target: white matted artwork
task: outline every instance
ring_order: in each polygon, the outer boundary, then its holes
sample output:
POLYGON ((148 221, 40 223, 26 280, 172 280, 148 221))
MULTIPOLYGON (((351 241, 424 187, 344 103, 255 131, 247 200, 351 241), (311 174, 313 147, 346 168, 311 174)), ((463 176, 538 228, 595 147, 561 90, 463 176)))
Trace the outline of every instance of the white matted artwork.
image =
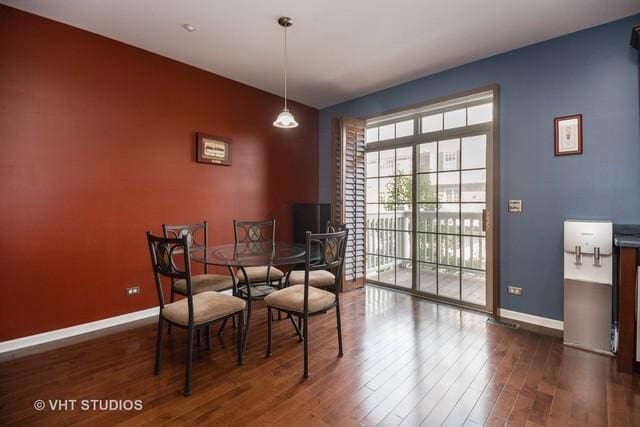
POLYGON ((196 155, 196 161, 202 163, 231 166, 230 139, 199 133, 197 134, 196 155))

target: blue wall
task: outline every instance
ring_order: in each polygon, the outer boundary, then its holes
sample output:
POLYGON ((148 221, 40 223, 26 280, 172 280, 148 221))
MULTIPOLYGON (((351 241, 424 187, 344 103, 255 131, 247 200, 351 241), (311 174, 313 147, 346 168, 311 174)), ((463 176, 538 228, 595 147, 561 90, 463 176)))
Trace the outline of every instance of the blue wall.
POLYGON ((637 52, 628 45, 632 26, 640 23, 640 14, 631 17, 502 54, 419 79, 324 109, 320 113, 320 199, 325 202, 331 201, 331 162, 330 119, 339 116, 365 116, 494 83, 500 84, 501 144, 501 285, 500 306, 507 309, 557 319, 563 318, 562 259, 562 223, 565 218, 607 218, 619 223, 640 223, 640 123, 637 52), (575 113, 583 113, 584 155, 554 157, 553 117, 575 113), (507 199, 523 199, 523 214, 508 214, 507 199), (523 296, 516 297, 506 294, 507 283, 523 286, 523 296))

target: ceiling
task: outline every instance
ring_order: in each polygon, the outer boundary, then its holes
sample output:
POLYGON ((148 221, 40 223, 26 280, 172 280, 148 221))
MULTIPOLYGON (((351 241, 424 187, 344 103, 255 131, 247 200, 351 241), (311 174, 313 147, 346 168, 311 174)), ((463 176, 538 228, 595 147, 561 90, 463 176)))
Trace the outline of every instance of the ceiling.
POLYGON ((0 0, 0 2, 157 53, 278 95, 282 95, 283 47, 283 30, 276 22, 278 15, 292 16, 295 24, 289 30, 289 96, 294 100, 320 108, 469 62, 640 12, 639 0, 322 0, 0 0), (197 27, 195 32, 188 32, 181 26, 188 23, 197 27))

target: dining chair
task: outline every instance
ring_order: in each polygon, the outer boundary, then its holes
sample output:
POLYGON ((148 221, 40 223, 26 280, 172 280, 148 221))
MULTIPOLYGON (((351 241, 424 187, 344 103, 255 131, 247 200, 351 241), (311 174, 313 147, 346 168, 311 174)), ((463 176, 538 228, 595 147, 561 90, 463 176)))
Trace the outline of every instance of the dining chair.
MULTIPOLYGON (((273 287, 282 288, 282 280, 285 273, 269 264, 264 266, 247 266, 234 270, 230 269, 235 281, 234 286, 234 295, 246 300, 248 304, 245 335, 246 342, 251 321, 252 309, 252 301, 262 300, 273 291, 273 287)), ((240 252, 238 256, 251 256, 252 251, 263 253, 265 246, 275 247, 276 219, 265 221, 245 221, 233 220, 234 236, 234 243, 240 252)), ((221 326, 218 332, 220 336, 226 324, 226 320, 221 326)))
POLYGON ((335 306, 336 314, 338 341, 338 356, 342 358, 343 352, 339 298, 345 250, 347 240, 348 230, 333 233, 315 234, 306 231, 305 277, 304 284, 290 286, 276 291, 264 298, 267 306, 268 340, 266 357, 272 357, 272 310, 276 309, 297 317, 302 318, 303 330, 302 334, 304 345, 304 378, 308 378, 309 374, 308 352, 309 340, 309 316, 325 313, 335 306), (309 272, 335 269, 337 279, 329 290, 320 289, 309 285, 309 272))
MULTIPOLYGON (((227 294, 217 292, 207 291, 196 294, 193 292, 194 286, 191 273, 190 252, 191 243, 187 235, 177 238, 169 238, 154 236, 147 231, 147 239, 160 307, 158 321, 155 360, 154 375, 159 375, 160 369, 160 357, 163 323, 166 322, 178 328, 187 329, 187 347, 184 396, 189 396, 191 392, 191 380, 193 345, 194 332, 204 328, 208 329, 212 323, 237 316, 238 325, 237 338, 237 351, 238 365, 243 364, 243 331, 244 311, 246 304, 243 300, 227 294), (186 298, 165 305, 163 287, 163 279, 170 279, 172 284, 175 280, 184 280, 186 291, 186 298), (182 254, 181 267, 177 265, 174 258, 178 254, 182 254)), ((208 348, 210 349, 210 337, 207 333, 208 348)))
MULTIPOLYGON (((172 225, 162 224, 163 232, 165 238, 180 238, 185 235, 188 239, 189 245, 192 251, 203 251, 205 261, 208 247, 208 224, 206 220, 200 223, 172 225)), ((208 274, 208 266, 206 262, 204 264, 204 274, 192 275, 193 294, 197 294, 208 291, 214 291, 218 292, 233 289, 234 283, 230 275, 208 274)), ((186 296, 186 284, 185 280, 172 280, 170 296, 170 302, 174 302, 176 294, 186 296)), ((200 346, 200 334, 198 331, 197 338, 197 342, 200 346)), ((169 324, 167 333, 171 334, 171 325, 169 324)), ((208 337, 211 331, 207 331, 208 337)))
MULTIPOLYGON (((186 235, 192 253, 195 250, 203 251, 205 260, 208 247, 208 225, 205 220, 201 223, 173 225, 162 224, 164 238, 175 238, 179 239, 186 235)), ((191 279, 193 288, 193 294, 197 294, 208 291, 221 291, 228 290, 233 288, 233 280, 229 275, 211 274, 208 273, 208 265, 204 262, 204 274, 193 275, 191 279)), ((186 281, 181 279, 173 281, 171 289, 170 302, 174 302, 174 295, 178 294, 183 296, 187 296, 186 281)))
MULTIPOLYGON (((234 233, 234 242, 237 246, 239 243, 248 244, 275 243, 276 227, 276 219, 266 221, 233 221, 234 233)), ((261 284, 273 285, 276 281, 281 288, 284 275, 282 271, 270 265, 265 266, 246 267, 242 270, 236 270, 235 277, 238 284, 243 284, 247 282, 244 272, 246 271, 249 281, 252 285, 261 284)))
MULTIPOLYGON (((324 288, 334 286, 336 278, 335 273, 327 270, 315 270, 309 272, 309 284, 315 287, 324 288)), ((293 270, 288 273, 288 277, 286 281, 287 285, 297 285, 304 284, 305 278, 305 270, 293 270)), ((335 224, 330 221, 327 221, 326 230, 327 233, 333 233, 347 230, 346 224, 335 224)), ((345 243, 345 248, 348 243, 348 239, 345 243)))

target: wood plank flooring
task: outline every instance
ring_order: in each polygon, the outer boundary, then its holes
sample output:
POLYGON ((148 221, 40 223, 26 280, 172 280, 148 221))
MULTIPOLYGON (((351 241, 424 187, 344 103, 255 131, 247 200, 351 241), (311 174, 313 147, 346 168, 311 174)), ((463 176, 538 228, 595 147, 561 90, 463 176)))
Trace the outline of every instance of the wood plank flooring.
POLYGON ((640 378, 616 372, 613 359, 563 346, 559 339, 484 323, 485 316, 375 287, 344 293, 342 303, 345 356, 338 359, 334 312, 313 318, 310 325, 311 377, 302 382, 302 349, 288 320, 274 322, 273 358, 265 359, 266 335, 266 311, 261 307, 255 312, 245 366, 236 366, 231 325, 222 337, 214 337, 211 353, 203 346, 195 350, 192 397, 182 397, 185 345, 185 332, 178 330, 164 342, 160 376, 152 376, 155 326, 145 326, 0 364, 0 425, 136 425, 195 424, 225 426, 420 426, 509 426, 640 426, 640 378), (81 410, 81 399, 141 399, 143 410, 81 410), (48 406, 52 399, 77 399, 75 410, 55 411, 48 406), (43 399, 48 407, 38 412, 33 406, 35 399, 43 399))

